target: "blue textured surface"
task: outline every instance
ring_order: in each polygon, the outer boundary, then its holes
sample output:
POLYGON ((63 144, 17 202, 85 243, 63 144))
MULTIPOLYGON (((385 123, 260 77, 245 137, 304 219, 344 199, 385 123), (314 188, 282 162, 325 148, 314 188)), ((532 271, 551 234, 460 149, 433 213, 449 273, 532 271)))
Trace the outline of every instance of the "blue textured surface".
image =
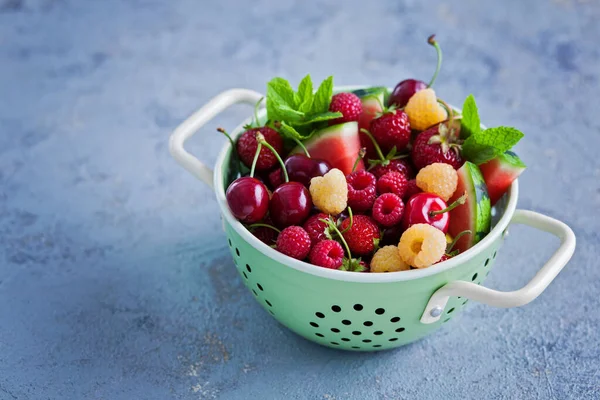
MULTIPOLYGON (((598 266, 600 187, 598 96, 600 89, 600 4, 595 1, 424 2, 391 0, 386 2, 324 1, 310 6, 300 1, 152 1, 0 0, 0 399, 400 399, 528 398, 545 399, 596 399, 600 397, 600 270, 598 266), (377 354, 349 354, 322 348, 292 335, 269 317, 243 288, 230 259, 211 192, 176 165, 167 152, 167 136, 178 123, 215 94, 232 86, 262 90, 267 79, 279 74, 297 82, 308 71, 318 80, 332 73, 337 84, 392 84, 409 76, 429 79, 435 55, 424 39, 435 31, 445 50, 445 65, 436 85, 439 96, 459 105, 468 93, 474 93, 487 125, 512 124, 527 133, 517 150, 529 166, 521 181, 520 207, 537 210, 567 222, 578 235, 578 248, 572 262, 538 300, 522 308, 504 310, 474 304, 437 334, 396 351, 377 354)), ((487 284, 510 291, 526 282, 557 243, 525 228, 513 229, 487 284)), ((196 155, 210 163, 224 139, 209 128, 191 146, 196 155)), ((251 110, 239 106, 212 123, 231 128, 251 110)))

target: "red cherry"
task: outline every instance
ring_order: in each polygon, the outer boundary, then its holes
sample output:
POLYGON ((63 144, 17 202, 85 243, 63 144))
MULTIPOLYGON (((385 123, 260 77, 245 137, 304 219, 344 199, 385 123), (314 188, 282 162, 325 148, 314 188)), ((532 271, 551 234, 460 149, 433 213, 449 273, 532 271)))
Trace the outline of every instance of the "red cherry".
POLYGON ((390 106, 394 104, 398 107, 404 107, 408 102, 408 101, 415 93, 428 87, 427 83, 418 80, 412 79, 406 79, 397 84, 389 98, 389 104, 390 106))
POLYGON ((322 176, 328 172, 331 168, 330 164, 323 160, 310 158, 303 154, 296 154, 288 157, 285 161, 286 172, 288 172, 289 180, 292 181, 301 183, 306 187, 310 187, 310 181, 313 177, 322 176))
POLYGON ((431 35, 426 42, 435 48, 437 55, 437 62, 435 71, 433 76, 428 84, 422 81, 411 79, 404 80, 397 84, 389 98, 389 105, 396 104, 396 106, 401 108, 405 106, 413 95, 417 92, 433 85, 441 68, 442 56, 441 48, 435 39, 435 35, 431 35))
POLYGON ((448 231, 449 221, 449 213, 447 212, 432 214, 448 207, 445 201, 438 196, 428 193, 420 193, 411 197, 406 204, 402 222, 402 227, 405 231, 409 227, 416 224, 428 224, 440 230, 445 233, 448 231))
POLYGON ((270 216, 275 225, 280 228, 284 228, 293 225, 302 225, 304 221, 308 218, 312 208, 312 201, 308 189, 300 183, 296 182, 290 182, 280 185, 273 193, 270 203, 270 216))
POLYGON ((245 223, 255 223, 263 219, 269 209, 269 195, 267 189, 264 184, 257 179, 252 177, 243 177, 237 179, 230 184, 226 193, 226 198, 230 209, 235 218, 245 223))

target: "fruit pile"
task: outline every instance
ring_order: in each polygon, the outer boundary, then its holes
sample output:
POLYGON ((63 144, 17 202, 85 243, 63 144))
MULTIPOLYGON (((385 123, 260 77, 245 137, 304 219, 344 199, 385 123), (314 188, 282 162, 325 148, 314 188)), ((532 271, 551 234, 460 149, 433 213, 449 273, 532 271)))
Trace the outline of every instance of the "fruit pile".
POLYGON ((400 82, 390 94, 383 86, 333 94, 333 80, 330 76, 314 91, 310 76, 305 76, 295 92, 287 80, 275 78, 268 83, 266 101, 267 121, 262 124, 257 115, 235 143, 222 128, 233 146, 230 169, 230 184, 225 195, 232 214, 261 241, 290 257, 326 268, 359 272, 389 272, 428 267, 468 250, 490 231, 491 208, 526 167, 510 149, 524 134, 511 127, 481 128, 476 104, 472 94, 465 101, 460 113, 437 96, 432 86, 440 69, 442 51, 432 35, 427 41, 437 50, 438 62, 434 75, 429 83, 411 79, 400 82))

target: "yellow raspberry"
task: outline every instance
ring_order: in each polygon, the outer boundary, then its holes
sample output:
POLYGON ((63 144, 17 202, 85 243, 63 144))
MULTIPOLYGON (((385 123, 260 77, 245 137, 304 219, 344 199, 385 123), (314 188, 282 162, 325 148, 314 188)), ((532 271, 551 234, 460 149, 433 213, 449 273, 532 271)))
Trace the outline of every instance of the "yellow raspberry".
POLYGON ((422 131, 447 119, 447 112, 437 101, 436 95, 433 89, 427 88, 417 92, 411 97, 406 105, 404 110, 408 116, 411 127, 414 130, 422 131))
POLYGON ((310 192, 313 203, 319 210, 327 214, 336 215, 340 213, 347 207, 348 193, 347 181, 342 171, 334 168, 321 177, 316 177, 311 179, 310 188, 310 192))
POLYGON ((430 266, 439 261, 444 254, 446 249, 446 241, 445 234, 440 230, 428 224, 415 224, 407 229, 402 235, 398 246, 400 257, 408 264, 417 268, 425 268, 430 266))
POLYGON ((419 188, 425 192, 437 195, 445 201, 449 200, 457 189, 458 179, 458 175, 455 169, 451 165, 443 163, 433 163, 421 169, 418 173, 416 179, 416 183, 419 188))
POLYGON ((371 272, 391 272, 409 270, 410 266, 403 261, 401 257, 397 246, 388 245, 381 248, 375 253, 371 261, 370 268, 371 272))

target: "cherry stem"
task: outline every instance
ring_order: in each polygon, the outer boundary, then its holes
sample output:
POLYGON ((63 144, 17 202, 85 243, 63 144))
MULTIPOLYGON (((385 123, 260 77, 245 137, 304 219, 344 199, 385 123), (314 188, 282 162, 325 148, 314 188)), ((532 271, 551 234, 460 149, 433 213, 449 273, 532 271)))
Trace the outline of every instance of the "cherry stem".
POLYGON ((386 161, 385 157, 384 157, 380 147, 375 139, 369 131, 363 128, 360 131, 368 136, 375 148, 376 152, 380 159, 382 163, 386 161))
MULTIPOLYGON (((278 161, 280 163, 284 177, 285 182, 288 183, 289 181, 289 177, 283 161, 277 152, 265 139, 263 135, 259 132, 257 132, 256 137, 257 141, 259 144, 259 149, 261 144, 262 145, 266 147, 271 151, 278 161)), ((255 158, 255 162, 257 158, 257 156, 256 155, 255 158)), ((254 162, 253 164, 253 169, 254 167, 254 162)), ((257 154, 258 156, 258 151, 257 154)))
POLYGON ((255 169, 258 159, 260 152, 262 148, 262 143, 259 141, 257 148, 251 167, 250 173, 250 177, 254 178, 255 169))
POLYGON ((281 230, 271 225, 263 223, 255 223, 247 226, 249 227, 247 228, 255 228, 264 227, 269 228, 277 232, 277 233, 281 233, 281 230))
POLYGON ((254 110, 254 111, 255 124, 258 128, 259 124, 258 109, 260 105, 264 98, 265 97, 261 97, 257 102, 255 105, 254 110))
POLYGON ((366 153, 366 147, 365 149, 364 147, 360 149, 357 157, 354 164, 351 172, 355 172, 356 169, 361 159, 363 159, 366 153))
MULTIPOLYGON (((465 230, 461 232, 454 237, 453 240, 447 247, 446 253, 449 254, 453 253, 452 250, 453 248, 461 237, 467 234, 471 234, 473 232, 470 230, 465 230)), ((459 252, 459 250, 456 250, 456 252, 459 252)))
POLYGON ((455 115, 453 108, 448 105, 445 101, 439 98, 437 98, 437 102, 442 105, 442 106, 446 111, 449 117, 448 116, 448 121, 450 124, 453 120, 455 115))
POLYGON ((308 158, 312 158, 311 157, 308 151, 303 143, 297 138, 293 137, 292 140, 294 140, 297 144, 303 151, 308 158))
POLYGON ((437 62, 436 69, 433 76, 428 85, 428 87, 431 87, 434 83, 436 79, 441 68, 442 60, 442 53, 441 48, 438 43, 435 39, 435 35, 431 35, 428 39, 428 43, 433 46, 436 50, 437 56, 437 62))
POLYGON ((225 135, 231 144, 232 148, 235 148, 235 143, 230 135, 226 132, 224 128, 219 127, 218 129, 217 127, 217 131, 225 135))
POLYGON ((326 223, 329 227, 335 231, 340 239, 346 250, 348 254, 348 259, 352 259, 351 253, 349 247, 342 234, 334 223, 329 219, 320 219, 320 221, 326 223))
POLYGON ((353 215, 352 211, 350 207, 348 207, 348 210, 350 222, 348 226, 341 232, 343 233, 347 232, 352 227, 353 223, 353 215))
POLYGON ((429 214, 431 217, 448 212, 461 205, 465 204, 467 197, 467 193, 465 192, 462 196, 455 201, 449 206, 444 209, 436 211, 430 211, 429 214))

